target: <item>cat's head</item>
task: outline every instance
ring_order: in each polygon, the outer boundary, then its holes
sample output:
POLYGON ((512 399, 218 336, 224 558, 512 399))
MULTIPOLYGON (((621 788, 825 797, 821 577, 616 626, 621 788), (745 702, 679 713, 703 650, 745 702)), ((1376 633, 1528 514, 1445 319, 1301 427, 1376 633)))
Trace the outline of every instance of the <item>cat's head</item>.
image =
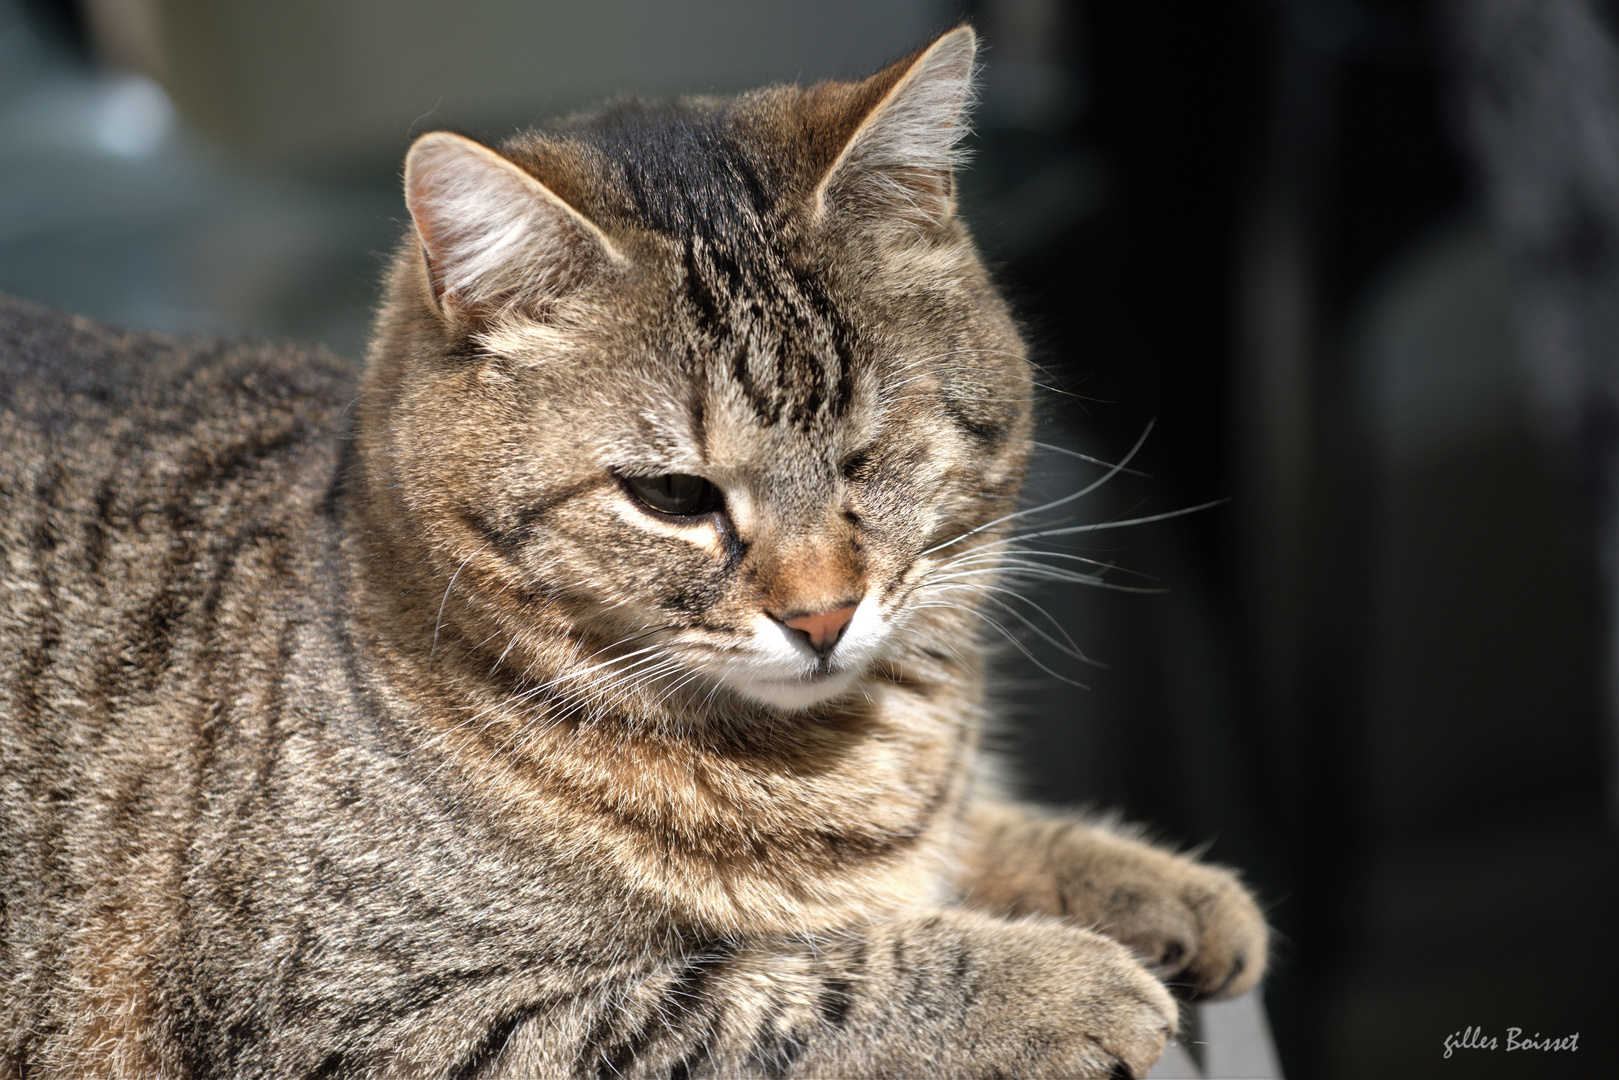
POLYGON ((488 148, 449 132, 421 136, 406 160, 406 194, 415 229, 394 270, 362 402, 362 440, 378 529, 423 570, 421 634, 454 635, 460 649, 565 679, 568 664, 620 692, 808 708, 856 690, 862 675, 919 649, 945 656, 968 645, 958 597, 940 587, 940 566, 993 534, 966 535, 1010 510, 1028 451, 1029 381, 1022 343, 955 210, 953 173, 971 91, 975 37, 965 26, 868 79, 653 106, 630 101, 488 148))

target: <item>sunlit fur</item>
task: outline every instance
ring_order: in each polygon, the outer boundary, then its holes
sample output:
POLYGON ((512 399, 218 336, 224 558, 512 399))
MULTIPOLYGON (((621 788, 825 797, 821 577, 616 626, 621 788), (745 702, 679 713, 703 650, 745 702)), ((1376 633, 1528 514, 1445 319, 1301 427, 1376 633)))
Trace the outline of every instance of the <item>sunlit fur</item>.
MULTIPOLYGON (((979 752, 985 629, 1022 611, 1018 577, 1092 577, 1061 552, 1037 552, 1016 500, 1030 451, 1030 375, 1023 343, 953 204, 976 42, 964 27, 868 79, 656 105, 624 101, 489 148, 448 132, 423 135, 405 162, 410 228, 393 260, 362 380, 317 353, 119 333, 21 304, 0 304, 0 1076, 353 1077, 1142 1076, 1176 1023, 1170 993, 1226 995, 1252 987, 1265 967, 1264 920, 1232 874, 1153 847, 1110 825, 1002 799, 979 752), (701 476, 724 498, 716 512, 680 516, 651 509, 625 478, 701 476), (819 654, 792 624, 854 606, 842 638, 819 654)), ((1060 627, 1030 624, 1067 649, 1060 627)))

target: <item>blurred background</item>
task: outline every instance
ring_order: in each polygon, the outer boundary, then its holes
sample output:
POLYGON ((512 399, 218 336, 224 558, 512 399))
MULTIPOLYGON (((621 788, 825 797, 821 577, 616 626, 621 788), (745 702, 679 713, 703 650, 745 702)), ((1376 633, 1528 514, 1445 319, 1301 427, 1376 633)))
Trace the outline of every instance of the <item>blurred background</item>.
MULTIPOLYGON (((424 0, 0 0, 0 290, 127 326, 309 340, 358 360, 385 255, 405 225, 398 168, 412 135, 445 126, 490 139, 622 91, 654 96, 866 74, 965 17, 984 35, 984 90, 961 197, 987 256, 1025 319, 1043 372, 1042 443, 1114 462, 1156 421, 1130 472, 1038 520, 1050 527, 1157 515, 1229 497, 1224 505, 1151 524, 1068 536, 1059 550, 1119 566, 1113 581, 1163 590, 1144 594, 1045 584, 1028 594, 1096 665, 1066 657, 1032 605, 1007 615, 1000 740, 1038 799, 1114 808, 1246 872, 1280 932, 1266 998, 1283 1066, 1290 1077, 1619 1076, 1612 973, 1619 968, 1619 762, 1607 656, 1619 438, 1619 48, 1614 5, 1591 0, 1208 0, 1201 2, 627 0, 429 3, 424 0), (1573 1055, 1465 1051, 1443 1059, 1444 1039, 1469 1027, 1582 1037, 1573 1055)), ((1038 455, 1031 498, 1056 499, 1100 477, 1098 467, 1055 449, 1038 455)))

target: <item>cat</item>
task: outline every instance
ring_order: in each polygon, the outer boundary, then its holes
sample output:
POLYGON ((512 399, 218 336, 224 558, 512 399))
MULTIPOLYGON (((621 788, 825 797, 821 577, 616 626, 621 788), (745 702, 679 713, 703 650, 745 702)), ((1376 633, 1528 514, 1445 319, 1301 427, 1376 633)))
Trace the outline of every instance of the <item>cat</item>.
POLYGON ((409 232, 390 266, 363 377, 319 351, 119 332, 15 301, 0 310, 0 1077, 697 1077, 1144 1076, 1177 1026, 1174 998, 1244 993, 1263 975, 1268 931, 1236 875, 1153 846, 1108 823, 1005 799, 980 749, 985 651, 973 610, 1004 552, 1030 445, 1030 371, 1023 342, 955 210, 953 175, 970 96, 977 40, 965 25, 869 78, 654 105, 626 100, 490 147, 446 131, 417 138, 405 163, 409 232))

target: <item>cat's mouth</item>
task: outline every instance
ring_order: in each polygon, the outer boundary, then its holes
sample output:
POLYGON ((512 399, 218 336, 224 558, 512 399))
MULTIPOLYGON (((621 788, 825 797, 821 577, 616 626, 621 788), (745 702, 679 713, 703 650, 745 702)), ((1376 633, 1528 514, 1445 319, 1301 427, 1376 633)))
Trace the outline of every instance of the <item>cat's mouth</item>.
POLYGON ((707 643, 713 651, 701 659, 692 658, 710 677, 743 699, 794 711, 812 708, 852 692, 871 663, 874 645, 883 635, 873 633, 871 627, 853 625, 825 655, 818 655, 774 620, 762 620, 755 626, 755 636, 748 642, 707 643))
POLYGON ((832 657, 791 665, 730 662, 715 673, 723 684, 742 697, 775 707, 796 710, 810 708, 847 693, 860 676, 861 666, 857 664, 839 663, 832 657))
POLYGON ((803 681, 812 682, 824 679, 840 673, 839 669, 835 671, 830 657, 820 657, 810 662, 810 666, 797 681, 803 681))

